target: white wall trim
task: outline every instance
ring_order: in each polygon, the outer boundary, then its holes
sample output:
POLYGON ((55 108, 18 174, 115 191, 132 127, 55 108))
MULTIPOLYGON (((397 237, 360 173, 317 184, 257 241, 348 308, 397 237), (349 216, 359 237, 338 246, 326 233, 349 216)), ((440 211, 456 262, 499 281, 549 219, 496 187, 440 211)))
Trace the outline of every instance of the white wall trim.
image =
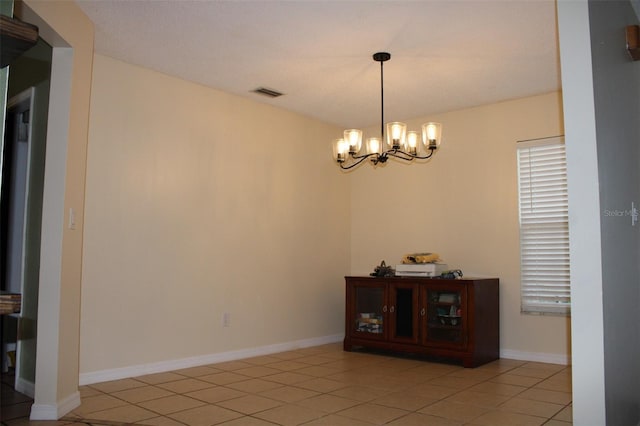
MULTIPOLYGON (((57 419, 61 404, 57 397, 63 391, 59 386, 66 371, 60 371, 59 358, 61 354, 60 329, 60 314, 62 295, 63 236, 65 215, 64 203, 66 187, 67 163, 67 146, 71 113, 73 77, 79 66, 74 66, 74 49, 29 5, 22 1, 16 15, 23 20, 37 25, 42 39, 52 46, 49 106, 56 106, 48 108, 46 143, 45 166, 42 212, 38 308, 35 391, 35 403, 32 407, 32 420, 57 419)), ((80 402, 79 395, 72 394, 62 400, 80 402)), ((57 24, 62 29, 66 24, 57 24)))
POLYGON ((50 98, 50 106, 48 116, 44 185, 43 195, 39 284, 37 325, 36 374, 36 405, 49 406, 57 401, 59 377, 60 332, 59 327, 60 322, 62 261, 64 220, 64 202, 66 171, 66 160, 71 90, 71 77, 73 73, 73 49, 54 47, 52 51, 50 98))
POLYGON ((76 392, 54 405, 44 404, 33 404, 31 410, 30 420, 57 420, 81 405, 80 392, 76 392))
POLYGON ((39 404, 33 404, 31 408, 30 420, 57 420, 57 405, 39 404))
MULTIPOLYGON (((192 357, 147 364, 143 364, 119 368, 103 370, 80 374, 79 385, 87 385, 109 381, 171 371, 199 366, 243 359, 258 356, 268 355, 280 352, 339 342, 344 338, 344 334, 338 334, 258 347, 192 357)), ((506 349, 501 349, 500 354, 501 358, 535 362, 549 363, 563 365, 570 365, 570 355, 519 351, 506 349)))
POLYGON ((589 15, 590 1, 556 1, 560 52, 565 136, 568 176, 571 296, 571 332, 573 423, 577 425, 607 425, 606 400, 604 319, 601 221, 604 217, 600 204, 601 183, 599 178, 595 104, 592 53, 592 40, 589 15))
POLYGON ((500 358, 511 359, 525 361, 547 363, 566 365, 570 365, 570 355, 562 354, 541 353, 531 352, 525 352, 506 349, 500 349, 500 358))
POLYGON ((345 338, 343 334, 325 336, 246 349, 186 358, 132 366, 85 373, 79 374, 79 385, 85 385, 157 373, 172 371, 187 368, 260 356, 281 352, 332 343, 340 342, 345 338))

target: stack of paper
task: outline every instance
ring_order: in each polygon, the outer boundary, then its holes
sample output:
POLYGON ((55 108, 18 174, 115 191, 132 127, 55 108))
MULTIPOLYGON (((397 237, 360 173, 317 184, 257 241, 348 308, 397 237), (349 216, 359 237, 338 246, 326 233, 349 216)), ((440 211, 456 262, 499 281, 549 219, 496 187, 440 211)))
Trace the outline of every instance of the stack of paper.
POLYGON ((420 264, 400 264, 396 265, 395 272, 395 276, 403 276, 426 277, 436 277, 438 276, 447 269, 447 265, 440 263, 424 263, 420 264))

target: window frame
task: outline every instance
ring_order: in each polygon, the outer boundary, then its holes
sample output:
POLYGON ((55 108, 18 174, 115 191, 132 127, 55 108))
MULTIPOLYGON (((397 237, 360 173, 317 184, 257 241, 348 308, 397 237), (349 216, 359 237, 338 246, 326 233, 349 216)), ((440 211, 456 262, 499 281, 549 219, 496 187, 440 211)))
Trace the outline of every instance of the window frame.
POLYGON ((516 152, 517 161, 520 267, 520 286, 521 312, 527 314, 536 314, 569 316, 571 312, 568 199, 566 160, 566 152, 563 135, 541 139, 518 141, 516 152))

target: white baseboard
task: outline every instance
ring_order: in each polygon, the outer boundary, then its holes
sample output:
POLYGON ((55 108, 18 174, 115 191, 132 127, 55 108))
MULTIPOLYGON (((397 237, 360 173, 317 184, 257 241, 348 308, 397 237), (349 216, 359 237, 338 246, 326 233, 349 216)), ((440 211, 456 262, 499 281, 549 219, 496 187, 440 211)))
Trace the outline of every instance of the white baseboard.
POLYGON ((236 360, 253 357, 326 344, 343 341, 344 336, 343 334, 320 337, 264 346, 186 358, 132 366, 120 368, 110 369, 80 374, 79 379, 79 385, 85 385, 140 376, 150 374, 172 371, 187 368, 236 360))
MULTIPOLYGON (((166 361, 98 371, 79 374, 79 385, 87 385, 109 381, 177 370, 187 368, 242 359, 315 346, 332 343, 340 342, 344 339, 344 334, 338 334, 283 343, 239 350, 166 361)), ((525 352, 506 349, 500 349, 500 357, 510 359, 534 362, 550 363, 564 365, 569 365, 571 360, 569 355, 532 352, 525 352)))
POLYGON ((54 405, 40 404, 33 404, 31 408, 30 420, 58 420, 74 409, 80 406, 81 402, 80 393, 76 392, 54 405))
POLYGON ((550 363, 564 365, 570 365, 571 361, 570 355, 560 354, 555 354, 531 352, 526 352, 504 349, 500 349, 500 358, 502 358, 518 360, 534 362, 550 363))
POLYGON ((33 399, 35 394, 35 385, 34 383, 21 378, 18 378, 15 384, 15 390, 19 392, 28 396, 33 399))

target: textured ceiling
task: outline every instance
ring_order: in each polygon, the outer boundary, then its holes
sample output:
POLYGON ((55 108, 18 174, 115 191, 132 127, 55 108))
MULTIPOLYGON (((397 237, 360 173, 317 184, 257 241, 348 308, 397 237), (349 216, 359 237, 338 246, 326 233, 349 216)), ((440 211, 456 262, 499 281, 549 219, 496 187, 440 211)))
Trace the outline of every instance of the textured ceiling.
POLYGON ((287 1, 151 0, 76 0, 95 25, 97 53, 293 111, 344 127, 363 127, 378 124, 380 119, 380 65, 371 59, 376 51, 389 51, 393 58, 384 64, 385 121, 406 119, 558 90, 561 85, 556 25, 555 2, 546 0, 456 1, 291 0, 287 1), (260 86, 283 92, 284 96, 272 99, 250 92, 260 86))

